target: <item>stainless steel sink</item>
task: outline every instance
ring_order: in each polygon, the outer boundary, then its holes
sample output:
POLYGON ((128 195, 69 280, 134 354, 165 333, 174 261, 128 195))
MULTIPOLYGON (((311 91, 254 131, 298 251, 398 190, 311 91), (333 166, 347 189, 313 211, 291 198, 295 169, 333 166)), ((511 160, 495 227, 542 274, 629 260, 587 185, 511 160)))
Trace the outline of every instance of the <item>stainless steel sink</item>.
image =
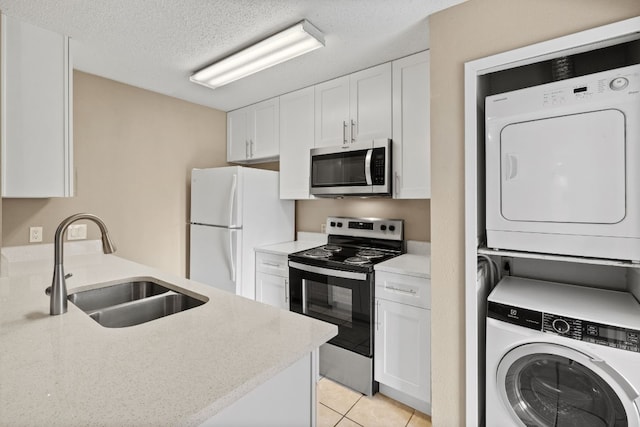
POLYGON ((112 328, 126 327, 140 324, 187 310, 201 305, 207 302, 209 298, 196 294, 190 295, 167 287, 150 278, 130 280, 94 289, 76 292, 68 296, 69 301, 74 304, 102 326, 112 328))

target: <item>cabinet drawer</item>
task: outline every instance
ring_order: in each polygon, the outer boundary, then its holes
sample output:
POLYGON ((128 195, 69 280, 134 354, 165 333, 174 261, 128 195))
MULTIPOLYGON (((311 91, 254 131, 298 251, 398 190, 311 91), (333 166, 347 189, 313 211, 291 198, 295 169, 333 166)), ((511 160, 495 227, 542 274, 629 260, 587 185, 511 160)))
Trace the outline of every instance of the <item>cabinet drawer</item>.
POLYGON ((379 271, 376 271, 375 278, 376 288, 375 286, 376 297, 417 307, 422 308, 430 309, 430 304, 431 284, 430 279, 379 271))
POLYGON ((256 252, 256 271, 280 276, 284 277, 288 277, 288 271, 287 256, 283 255, 260 252, 256 252))

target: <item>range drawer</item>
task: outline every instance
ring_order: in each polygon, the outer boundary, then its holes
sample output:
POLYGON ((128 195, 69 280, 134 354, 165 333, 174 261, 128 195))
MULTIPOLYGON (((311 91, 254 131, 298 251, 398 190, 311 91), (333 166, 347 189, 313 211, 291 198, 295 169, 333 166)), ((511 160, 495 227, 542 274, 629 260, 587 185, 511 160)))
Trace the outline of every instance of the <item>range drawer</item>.
POLYGON ((376 271, 375 276, 375 297, 397 302, 421 308, 430 309, 431 282, 430 279, 380 271, 376 271))
POLYGON ((288 277, 288 272, 287 255, 282 255, 270 253, 267 253, 256 251, 256 271, 284 277, 288 277))

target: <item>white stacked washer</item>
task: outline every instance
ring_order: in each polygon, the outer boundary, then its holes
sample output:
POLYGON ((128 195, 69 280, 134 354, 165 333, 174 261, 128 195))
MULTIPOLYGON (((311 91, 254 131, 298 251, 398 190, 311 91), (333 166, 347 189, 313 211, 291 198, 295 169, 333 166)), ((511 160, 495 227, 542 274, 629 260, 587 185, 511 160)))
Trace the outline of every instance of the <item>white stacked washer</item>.
POLYGON ((640 305, 630 293, 577 286, 512 277, 506 277, 494 288, 488 300, 486 375, 486 425, 492 427, 532 426, 539 427, 640 427, 640 357, 638 341, 640 337, 640 305))
POLYGON ((486 97, 486 223, 488 247, 524 251, 631 260, 640 260, 640 64, 486 97))

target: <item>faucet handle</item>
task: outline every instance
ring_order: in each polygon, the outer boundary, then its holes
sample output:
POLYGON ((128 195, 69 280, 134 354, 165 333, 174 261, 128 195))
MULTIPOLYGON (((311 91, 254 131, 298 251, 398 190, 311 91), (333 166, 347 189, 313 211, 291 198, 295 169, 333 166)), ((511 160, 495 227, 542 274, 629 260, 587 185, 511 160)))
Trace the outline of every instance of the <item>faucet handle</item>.
POLYGON ((68 273, 66 274, 65 274, 64 278, 67 279, 73 276, 73 275, 72 273, 68 273))

